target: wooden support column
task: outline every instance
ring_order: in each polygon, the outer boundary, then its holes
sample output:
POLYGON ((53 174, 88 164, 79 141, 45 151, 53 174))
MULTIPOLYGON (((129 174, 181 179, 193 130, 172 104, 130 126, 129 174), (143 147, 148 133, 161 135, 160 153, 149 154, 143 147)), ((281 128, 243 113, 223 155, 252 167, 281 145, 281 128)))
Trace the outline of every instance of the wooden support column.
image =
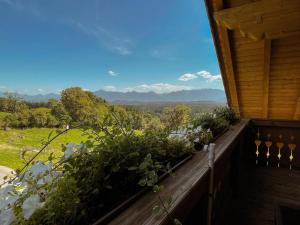
POLYGON ((265 39, 264 44, 264 81, 264 85, 263 106, 263 118, 268 118, 269 100, 269 86, 270 68, 271 49, 271 40, 265 39))

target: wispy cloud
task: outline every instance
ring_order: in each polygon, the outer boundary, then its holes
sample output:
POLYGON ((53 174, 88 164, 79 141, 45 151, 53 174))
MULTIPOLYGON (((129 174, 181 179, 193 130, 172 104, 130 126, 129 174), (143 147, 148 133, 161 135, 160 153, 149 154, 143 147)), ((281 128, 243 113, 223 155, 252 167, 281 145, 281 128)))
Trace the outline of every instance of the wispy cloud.
POLYGON ((112 32, 98 25, 87 25, 77 21, 71 20, 69 20, 65 22, 67 23, 74 27, 85 34, 95 38, 106 48, 112 52, 123 56, 129 55, 133 53, 132 48, 133 44, 131 40, 127 38, 123 37, 120 37, 112 32))
POLYGON ((109 85, 108 86, 104 86, 103 89, 103 90, 108 91, 116 91, 117 90, 115 86, 109 85))
POLYGON ((205 79, 207 79, 209 81, 218 81, 222 80, 221 74, 213 75, 209 72, 204 70, 203 71, 197 72, 197 75, 204 78, 205 79))
POLYGON ((198 76, 194 74, 189 73, 185 73, 187 74, 184 74, 178 78, 178 80, 183 81, 187 81, 192 80, 198 78, 198 76))
POLYGON ((176 85, 165 83, 156 83, 154 84, 144 84, 133 87, 129 87, 125 89, 125 91, 129 91, 144 92, 149 92, 164 93, 172 92, 176 91, 187 90, 191 90, 192 88, 188 86, 182 85, 176 85))
POLYGON ((164 60, 168 60, 171 61, 176 60, 175 53, 174 54, 174 49, 172 49, 172 48, 168 46, 164 46, 164 47, 157 48, 150 50, 150 53, 149 51, 151 57, 164 60))
POLYGON ((37 89, 37 91, 41 93, 44 92, 45 92, 45 90, 41 88, 37 89))
POLYGON ((108 73, 110 76, 118 76, 120 74, 118 73, 117 73, 111 70, 109 70, 108 73))
POLYGON ((3 3, 16 10, 21 12, 22 11, 26 13, 30 14, 41 19, 45 19, 45 15, 42 12, 38 6, 35 1, 29 1, 11 0, 0 0, 0 3, 3 3))
POLYGON ((181 75, 178 79, 178 80, 183 81, 189 81, 194 79, 198 79, 196 78, 201 77, 205 79, 209 82, 217 81, 221 81, 222 79, 221 75, 219 74, 214 75, 207 71, 203 70, 195 73, 188 73, 181 75))

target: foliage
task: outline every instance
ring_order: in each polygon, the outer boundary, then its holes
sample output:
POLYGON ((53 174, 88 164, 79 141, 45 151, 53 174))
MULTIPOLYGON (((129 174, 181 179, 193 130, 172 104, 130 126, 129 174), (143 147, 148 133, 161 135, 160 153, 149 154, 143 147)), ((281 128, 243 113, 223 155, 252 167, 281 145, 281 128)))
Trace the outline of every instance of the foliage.
POLYGON ((229 122, 222 118, 218 117, 215 115, 211 113, 205 113, 197 116, 193 121, 194 128, 195 127, 201 126, 203 130, 204 129, 210 129, 214 137, 220 134, 229 127, 229 122))
POLYGON ((100 98, 96 96, 91 92, 85 91, 78 87, 72 87, 74 88, 69 88, 62 91, 61 96, 61 101, 65 108, 69 114, 73 121, 83 123, 87 125, 91 125, 100 122, 104 118, 107 113, 107 107, 104 101, 100 98))
POLYGON ((201 146, 206 145, 207 145, 213 141, 213 135, 210 129, 202 129, 198 127, 199 128, 194 129, 188 136, 188 138, 191 142, 195 143, 199 143, 201 146))
POLYGON ((145 115, 144 113, 142 120, 143 118, 142 125, 143 123, 143 128, 145 131, 146 132, 160 132, 165 129, 165 127, 161 120, 158 116, 150 114, 151 113, 146 113, 145 115))
POLYGON ((239 117, 235 112, 234 110, 227 106, 223 107, 219 107, 215 108, 213 112, 218 118, 222 118, 227 121, 232 125, 239 121, 240 118, 239 117))
POLYGON ((188 124, 190 120, 190 116, 191 110, 190 108, 184 105, 178 105, 174 107, 166 107, 163 112, 163 120, 165 127, 171 131, 172 130, 177 130, 180 126, 184 126, 188 124))
POLYGON ((71 117, 70 116, 66 110, 64 106, 61 102, 55 101, 51 101, 50 107, 51 109, 51 115, 53 115, 56 119, 58 122, 60 127, 68 125, 71 121, 71 117))
MULTIPOLYGON (((68 144, 63 149, 63 157, 55 164, 50 156, 48 162, 35 162, 28 171, 21 174, 10 186, 9 195, 16 197, 8 205, 6 200, 0 208, 1 217, 11 219, 14 224, 89 224, 97 217, 104 214, 116 205, 124 200, 143 187, 156 185, 159 175, 170 170, 170 167, 187 154, 191 154, 192 150, 185 141, 168 138, 168 134, 164 133, 156 134, 152 132, 137 133, 132 131, 132 125, 128 124, 128 120, 112 110, 111 114, 105 118, 99 125, 92 130, 86 130, 88 140, 79 145, 68 144), (115 125, 110 128, 111 123, 115 125)), ((8 195, 0 195, 2 197, 8 195)))

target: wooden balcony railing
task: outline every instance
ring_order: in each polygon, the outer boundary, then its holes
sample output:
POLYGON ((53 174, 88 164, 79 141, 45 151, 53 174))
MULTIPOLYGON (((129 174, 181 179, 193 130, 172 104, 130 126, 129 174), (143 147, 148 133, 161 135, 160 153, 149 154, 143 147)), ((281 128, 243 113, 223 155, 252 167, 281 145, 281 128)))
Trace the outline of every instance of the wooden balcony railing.
POLYGON ((219 138, 215 142, 216 145, 215 150, 216 154, 213 175, 208 163, 208 152, 197 152, 190 160, 175 171, 173 176, 168 177, 160 183, 165 187, 159 194, 150 192, 150 191, 144 195, 128 208, 108 224, 112 225, 154 225, 173 224, 173 220, 176 218, 184 224, 206 224, 208 216, 208 199, 212 198, 213 206, 211 213, 212 219, 212 224, 219 224, 225 217, 225 209, 236 187, 238 169, 241 148, 243 148, 243 140, 249 120, 244 119, 231 128, 219 138), (167 210, 168 214, 165 212, 159 215, 153 213, 154 206, 161 205, 161 201, 170 197, 174 200, 171 205, 167 210), (214 181, 211 195, 209 190, 210 176, 214 181))

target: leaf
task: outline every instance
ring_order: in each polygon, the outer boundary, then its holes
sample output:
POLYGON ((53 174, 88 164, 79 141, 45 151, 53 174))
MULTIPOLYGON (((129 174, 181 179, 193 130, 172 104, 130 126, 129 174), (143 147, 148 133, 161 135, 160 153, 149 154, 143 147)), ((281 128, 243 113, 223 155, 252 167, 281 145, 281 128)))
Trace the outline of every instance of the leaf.
POLYGON ((114 165, 112 168, 112 172, 116 173, 117 172, 120 170, 120 166, 118 165, 114 165))
POLYGON ((179 220, 175 218, 173 222, 174 222, 174 225, 182 225, 182 224, 179 220))
POLYGON ((49 133, 48 137, 48 141, 49 141, 54 131, 53 130, 49 133))
POLYGON ((155 205, 152 210, 154 215, 157 216, 159 216, 161 214, 162 210, 162 209, 159 205, 155 205))
POLYGON ((144 178, 140 180, 138 184, 141 186, 145 186, 147 184, 147 180, 144 178))
POLYGON ((156 193, 157 193, 163 190, 164 186, 162 185, 154 185, 153 188, 153 192, 156 193))
POLYGON ((53 152, 51 152, 48 158, 48 161, 52 161, 53 159, 53 152))
POLYGON ((133 171, 139 169, 135 166, 130 167, 128 169, 129 171, 133 171))

